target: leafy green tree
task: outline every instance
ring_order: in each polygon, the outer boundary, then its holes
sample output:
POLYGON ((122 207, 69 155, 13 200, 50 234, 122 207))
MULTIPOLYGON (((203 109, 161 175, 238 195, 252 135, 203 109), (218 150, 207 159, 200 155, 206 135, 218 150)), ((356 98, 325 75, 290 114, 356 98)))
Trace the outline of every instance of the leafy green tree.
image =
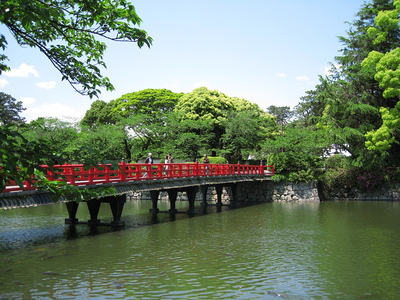
POLYGON ((299 181, 311 181, 317 179, 322 167, 322 158, 329 146, 322 132, 318 131, 306 130, 292 126, 288 126, 282 134, 275 136, 275 138, 266 140, 263 146, 262 151, 267 158, 267 163, 275 166, 276 173, 275 180, 282 181, 286 180, 298 182, 299 181))
POLYGON ((114 101, 107 102, 100 100, 95 100, 91 105, 90 109, 86 111, 85 115, 82 119, 80 123, 83 126, 94 127, 98 127, 102 125, 113 124, 117 124, 118 116, 114 113, 112 111, 114 107, 114 101))
POLYGON ((25 122, 25 119, 21 117, 20 116, 19 114, 25 109, 23 106, 21 101, 18 101, 10 95, 6 94, 7 93, 0 92, 0 125, 9 124, 14 124, 21 123, 25 122))
POLYGON ((175 93, 166 89, 146 89, 136 92, 134 92, 123 95, 113 102, 113 106, 112 113, 120 118, 118 124, 124 128, 127 136, 132 143, 132 153, 130 158, 136 161, 144 156, 146 152, 150 151, 155 153, 163 151, 162 148, 170 127, 168 124, 168 117, 173 111, 176 104, 184 93, 175 93))
POLYGON ((188 158, 192 161, 195 161, 200 156, 202 152, 206 152, 210 149, 208 143, 212 138, 213 134, 212 133, 213 126, 210 120, 196 120, 184 119, 181 112, 173 112, 168 117, 167 122, 168 126, 164 127, 164 131, 162 134, 164 138, 162 143, 161 152, 164 153, 168 153, 172 152, 175 157, 183 157, 188 158))
MULTIPOLYGON (((324 77, 320 76, 320 83, 314 91, 308 92, 296 109, 302 123, 308 126, 313 126, 325 132, 324 136, 330 139, 331 144, 335 144, 350 153, 353 165, 366 168, 375 168, 372 164, 371 155, 367 150, 365 145, 367 132, 379 128, 382 123, 379 111, 380 107, 393 108, 397 101, 394 97, 388 98, 383 97, 383 89, 368 71, 367 73, 363 68, 362 63, 371 51, 385 52, 399 46, 400 42, 397 30, 391 29, 386 42, 377 45, 369 32, 369 30, 380 11, 393 9, 392 1, 386 0, 374 0, 369 3, 365 3, 357 15, 357 19, 350 24, 351 26, 347 37, 339 37, 344 45, 341 56, 336 57, 337 67, 332 67, 330 74, 324 77)), ((378 155, 374 161, 380 164, 384 163, 378 155)), ((397 150, 393 149, 392 155, 396 155, 397 150)))
MULTIPOLYGON (((394 1, 393 4, 394 9, 390 10, 379 11, 374 21, 374 26, 371 26, 368 30, 369 35, 373 38, 374 44, 379 45, 389 43, 390 46, 384 47, 378 51, 371 51, 362 63, 363 70, 377 81, 383 90, 383 97, 387 99, 393 98, 398 99, 400 95, 400 48, 398 43, 390 43, 392 39, 391 35, 394 33, 400 34, 399 16, 400 12, 400 1, 394 1)), ((388 151, 394 143, 398 143, 400 126, 400 102, 396 102, 398 103, 392 108, 387 104, 379 109, 382 117, 382 124, 378 129, 370 131, 366 133, 366 145, 368 149, 382 153, 388 151)))
POLYGON ((82 129, 75 138, 68 146, 65 150, 66 154, 71 161, 88 165, 94 165, 106 163, 110 163, 112 161, 119 163, 126 156, 124 142, 125 132, 115 125, 102 125, 90 130, 82 129))
POLYGON ((278 125, 280 125, 283 130, 283 126, 287 125, 289 122, 293 114, 293 112, 291 111, 289 106, 284 106, 280 107, 274 106, 270 106, 267 108, 267 112, 272 115, 276 117, 276 121, 278 125))
MULTIPOLYGON (((209 146, 210 149, 215 149, 220 148, 220 141, 221 137, 224 132, 222 122, 226 120, 228 111, 234 111, 234 104, 231 98, 217 91, 211 91, 204 87, 200 87, 181 97, 175 108, 175 112, 180 112, 181 121, 187 120, 196 121, 207 121, 212 127, 211 132, 207 132, 206 135, 211 138, 206 142, 209 146)), ((202 134, 204 135, 204 131, 200 132, 197 128, 190 129, 189 127, 188 130, 199 135, 202 134)))
POLYGON ((245 152, 249 152, 251 147, 259 142, 264 138, 265 131, 272 123, 272 116, 260 109, 258 105, 247 100, 235 97, 230 97, 217 91, 211 91, 204 87, 200 87, 181 97, 175 108, 179 122, 187 125, 183 132, 194 134, 198 136, 197 140, 203 143, 202 147, 197 147, 203 151, 217 150, 227 156, 228 160, 240 160, 245 152), (240 118, 248 124, 239 124, 235 118, 240 118), (207 125, 203 127, 197 126, 196 122, 202 122, 207 125), (251 140, 250 135, 245 137, 246 132, 250 134, 251 130, 251 136, 257 140, 251 140), (254 119, 249 121, 251 115, 254 119))
POLYGON ((41 165, 51 165, 58 160, 58 157, 54 155, 48 142, 44 140, 34 140, 30 141, 23 136, 20 132, 21 128, 25 128, 27 125, 19 123, 18 128, 13 125, 4 125, 0 126, 0 192, 4 189, 8 181, 12 180, 22 187, 22 181, 27 180, 38 171, 42 171, 41 165))
MULTIPOLYGON (((48 1, 36 0, 6 0, 0 2, 0 23, 7 27, 20 45, 38 48, 51 62, 61 74, 63 80, 67 80, 77 92, 90 97, 98 96, 101 86, 109 90, 114 89, 109 79, 101 74, 100 67, 106 67, 103 57, 107 46, 102 40, 130 42, 136 42, 139 47, 152 45, 152 39, 145 31, 134 27, 140 24, 141 20, 136 13, 134 6, 126 0, 101 0, 97 1, 87 0, 52 0, 48 1)), ((15 128, 3 125, 0 129, 1 154, 0 169, 2 185, 8 180, 13 179, 19 182, 34 174, 39 175, 41 163, 53 164, 53 154, 45 141, 29 141, 15 128)), ((8 59, 6 55, 0 54, 0 71, 10 70, 6 63, 8 59)), ((4 50, 7 46, 7 41, 4 35, 0 34, 0 48, 4 50)))
POLYGON ((54 163, 61 164, 68 161, 68 157, 65 156, 65 149, 77 138, 78 134, 78 129, 76 124, 69 122, 60 120, 56 118, 38 118, 38 119, 31 121, 26 128, 27 129, 22 128, 21 132, 26 139, 30 141, 40 140, 41 142, 46 141, 50 150, 54 156, 59 157, 59 161, 54 161, 54 163))
POLYGON ((138 114, 146 115, 149 122, 163 122, 167 114, 173 111, 177 102, 184 93, 175 93, 166 89, 146 89, 137 92, 127 93, 116 99, 113 111, 119 115, 126 117, 138 114))
POLYGON ((243 160, 243 158, 247 158, 250 154, 255 154, 260 150, 262 142, 273 135, 271 134, 275 131, 274 120, 269 114, 255 110, 250 110, 246 111, 230 112, 227 118, 223 123, 226 132, 222 136, 223 149, 222 151, 229 162, 237 162, 243 160))
MULTIPOLYGON (((48 1, 36 0, 2 0, 0 4, 0 23, 4 24, 11 32, 20 45, 38 48, 51 62, 61 74, 63 80, 67 80, 75 90, 84 95, 97 96, 100 92, 99 87, 104 87, 108 90, 114 90, 113 86, 108 78, 102 75, 99 67, 106 67, 103 56, 107 47, 103 40, 130 42, 136 42, 139 47, 146 45, 150 47, 152 40, 145 31, 134 27, 140 25, 141 20, 136 13, 135 7, 126 0, 100 0, 96 1, 90 0, 52 0, 48 1)), ((1 54, 0 59, 0 72, 9 69, 6 63, 7 57, 1 54)), ((7 41, 4 35, 0 35, 0 47, 4 50, 7 46, 7 41)))

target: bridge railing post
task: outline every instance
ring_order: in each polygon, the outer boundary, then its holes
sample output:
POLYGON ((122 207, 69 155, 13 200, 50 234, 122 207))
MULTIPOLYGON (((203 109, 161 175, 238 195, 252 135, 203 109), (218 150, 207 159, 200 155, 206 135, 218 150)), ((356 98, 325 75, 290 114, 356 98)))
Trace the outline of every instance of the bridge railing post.
POLYGON ((119 177, 120 181, 126 181, 126 171, 127 167, 125 162, 123 160, 119 165, 119 177))

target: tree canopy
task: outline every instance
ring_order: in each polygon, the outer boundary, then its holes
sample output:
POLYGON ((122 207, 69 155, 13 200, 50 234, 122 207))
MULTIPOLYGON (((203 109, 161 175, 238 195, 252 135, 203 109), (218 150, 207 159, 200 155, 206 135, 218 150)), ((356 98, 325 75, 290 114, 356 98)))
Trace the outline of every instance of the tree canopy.
POLYGON ((9 124, 23 123, 26 120, 19 115, 19 114, 26 109, 23 106, 21 101, 18 101, 10 95, 0 92, 0 125, 9 124))
MULTIPOLYGON (((67 80, 75 90, 84 95, 98 96, 100 92, 99 88, 103 87, 109 90, 114 90, 113 86, 108 78, 103 76, 99 67, 106 67, 103 57, 107 47, 104 40, 127 42, 135 42, 140 47, 146 45, 150 47, 152 40, 144 30, 134 27, 140 25, 141 19, 137 14, 134 6, 127 0, 83 0, 79 1, 73 0, 2 0, 0 4, 0 22, 6 26, 20 45, 37 48, 50 60, 53 65, 62 75, 62 80, 67 80)), ((10 70, 7 64, 7 56, 3 54, 0 57, 0 71, 10 70)), ((7 41, 4 35, 0 34, 0 48, 4 50, 7 46, 7 41)))

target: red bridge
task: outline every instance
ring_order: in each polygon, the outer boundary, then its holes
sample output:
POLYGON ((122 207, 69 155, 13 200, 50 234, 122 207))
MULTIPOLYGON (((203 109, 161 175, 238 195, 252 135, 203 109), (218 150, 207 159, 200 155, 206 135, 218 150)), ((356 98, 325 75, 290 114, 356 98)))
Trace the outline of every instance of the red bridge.
MULTIPOLYGON (((111 165, 101 165, 87 169, 82 164, 70 165, 43 166, 48 180, 57 181, 64 181, 71 185, 78 186, 82 188, 112 187, 116 193, 96 199, 85 199, 91 218, 86 222, 79 222, 76 216, 79 203, 68 199, 63 199, 66 203, 69 217, 64 221, 68 224, 79 224, 84 223, 92 225, 104 225, 97 218, 101 203, 109 203, 113 216, 113 222, 105 225, 118 226, 124 226, 125 222, 121 220, 122 212, 128 193, 149 191, 152 202, 151 213, 159 213, 157 202, 161 191, 167 191, 170 204, 169 213, 173 214, 178 212, 175 207, 178 192, 185 192, 189 203, 188 213, 195 213, 195 202, 196 194, 199 190, 202 195, 202 204, 207 205, 207 190, 209 186, 214 186, 217 192, 218 199, 216 205, 222 206, 221 198, 223 186, 229 186, 232 192, 232 204, 237 202, 237 185, 241 183, 268 180, 270 176, 274 174, 274 166, 231 164, 210 164, 188 163, 154 164, 132 164, 120 163, 116 169, 111 165)), ((35 177, 27 181, 23 182, 23 189, 14 182, 10 182, 0 194, 0 207, 21 206, 32 203, 52 203, 51 193, 44 191, 36 191, 35 177)))
MULTIPOLYGON (((118 165, 118 169, 114 169, 111 164, 101 165, 87 169, 83 164, 69 165, 71 164, 57 165, 52 167, 46 166, 41 166, 46 170, 47 168, 46 176, 48 180, 52 180, 65 181, 72 185, 79 186, 85 186, 123 182, 127 182, 147 180, 181 178, 210 176, 249 175, 263 175, 270 176, 274 174, 274 166, 234 164, 211 164, 189 163, 153 164, 128 164, 123 162, 118 165)), ((14 182, 10 181, 2 193, 27 191, 36 190, 35 179, 31 179, 23 182, 23 190, 14 182)))

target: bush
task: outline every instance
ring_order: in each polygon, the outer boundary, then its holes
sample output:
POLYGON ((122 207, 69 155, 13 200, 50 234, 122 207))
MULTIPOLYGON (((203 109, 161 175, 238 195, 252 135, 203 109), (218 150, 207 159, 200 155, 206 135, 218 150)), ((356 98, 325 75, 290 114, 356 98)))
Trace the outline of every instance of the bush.
MULTIPOLYGON (((208 157, 209 159, 209 163, 214 164, 224 164, 228 163, 226 159, 227 158, 221 157, 208 157)), ((204 159, 204 157, 202 157, 201 159, 200 157, 199 163, 203 163, 204 159)))

